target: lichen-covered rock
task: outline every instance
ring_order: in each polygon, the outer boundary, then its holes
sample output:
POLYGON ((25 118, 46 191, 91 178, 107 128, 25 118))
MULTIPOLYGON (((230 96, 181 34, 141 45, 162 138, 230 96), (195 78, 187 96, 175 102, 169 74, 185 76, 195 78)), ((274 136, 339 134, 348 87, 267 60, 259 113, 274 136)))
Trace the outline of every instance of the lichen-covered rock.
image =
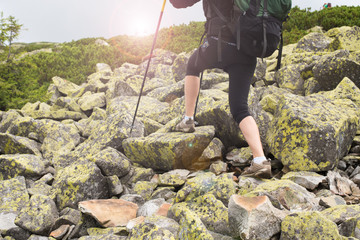
POLYGON ((198 127, 194 133, 186 133, 186 134, 177 132, 171 133, 155 133, 143 138, 127 138, 123 143, 125 154, 132 162, 138 163, 145 167, 150 167, 156 170, 168 171, 177 168, 193 169, 194 164, 201 155, 204 150, 209 144, 214 136, 215 132, 213 126, 205 126, 203 127, 198 127))
MULTIPOLYGON (((7 212, 1 213, 0 211, 0 237, 2 233, 3 234, 5 235, 5 233, 9 230, 17 227, 14 222, 17 216, 18 215, 13 212, 5 213, 7 212)), ((0 238, 1 240, 1 236, 0 238)))
POLYGON ((239 236, 243 239, 269 239, 276 234, 280 233, 281 223, 282 219, 286 216, 287 213, 275 208, 266 196, 250 197, 243 197, 238 195, 234 195, 230 197, 228 213, 229 215, 229 221, 231 228, 233 236, 237 237, 239 236))
POLYGON ((46 111, 40 110, 29 112, 22 112, 25 116, 29 116, 35 119, 50 119, 60 121, 68 119, 72 119, 72 120, 76 121, 80 120, 85 117, 83 113, 76 112, 72 111, 68 111, 64 109, 59 109, 61 110, 53 111, 46 111))
MULTIPOLYGON (((46 134, 45 138, 43 139, 43 143, 41 147, 42 152, 45 159, 52 159, 60 154, 64 154, 68 153, 74 149, 80 142, 80 137, 79 132, 75 129, 71 127, 61 123, 54 121, 47 121, 47 123, 42 127, 41 131, 45 132, 46 134)), ((62 164, 58 163, 54 163, 57 164, 62 164)))
POLYGON ((181 186, 185 183, 187 175, 190 173, 188 170, 178 169, 176 170, 170 171, 159 175, 159 177, 158 184, 162 186, 172 186, 177 187, 181 186))
POLYGON ((152 182, 144 181, 139 181, 137 182, 136 182, 133 189, 134 193, 139 195, 143 197, 145 200, 149 200, 151 196, 154 191, 154 190, 157 186, 157 184, 152 182))
POLYGON ((119 178, 115 175, 111 176, 106 177, 108 185, 110 195, 113 196, 121 194, 123 191, 123 187, 119 178))
POLYGON ((238 125, 233 118, 231 114, 229 109, 228 100, 220 100, 211 107, 202 111, 197 114, 196 118, 200 125, 211 125, 215 127, 216 136, 221 140, 226 148, 232 146, 245 146, 246 144, 244 139, 241 133, 238 125))
POLYGON ((347 26, 341 26, 343 27, 335 28, 331 29, 324 34, 332 38, 335 38, 337 43, 337 49, 345 49, 349 51, 355 51, 359 50, 360 42, 360 30, 359 26, 355 26, 351 27, 347 26))
POLYGON ((15 153, 24 154, 33 154, 38 156, 42 156, 41 152, 39 151, 41 145, 35 141, 27 138, 5 133, 0 133, 0 153, 5 154, 17 154, 15 153))
POLYGON ((181 204, 174 204, 169 210, 170 217, 180 223, 180 229, 178 234, 177 239, 191 240, 192 239, 213 240, 214 239, 198 215, 192 211, 192 210, 181 204))
POLYGON ((177 82, 183 80, 186 74, 186 69, 189 58, 186 53, 180 53, 175 59, 173 64, 172 67, 172 71, 174 78, 175 81, 177 82))
POLYGON ((301 39, 298 42, 295 48, 294 47, 294 52, 304 52, 302 51, 309 52, 327 51, 331 50, 331 44, 333 40, 333 39, 320 32, 312 32, 305 36, 301 39))
POLYGON ((58 91, 63 94, 67 96, 71 94, 79 89, 79 86, 71 82, 56 76, 52 78, 52 80, 58 91))
POLYGON ((340 206, 335 206, 324 210, 320 213, 328 219, 338 224, 345 221, 347 219, 352 218, 359 214, 360 210, 360 205, 338 205, 340 206))
POLYGON ((341 102, 337 103, 319 95, 314 95, 303 97, 290 94, 282 95, 282 100, 278 102, 278 107, 274 115, 274 119, 271 123, 266 137, 272 154, 284 164, 294 171, 324 171, 332 169, 340 158, 342 158, 348 151, 359 124, 359 118, 357 117, 356 106, 349 107, 341 102))
MULTIPOLYGON (((342 99, 348 99, 352 101, 354 103, 360 108, 360 91, 359 87, 356 86, 353 81, 352 82, 349 78, 345 77, 337 86, 334 90, 321 92, 317 94, 322 95, 334 101, 342 99)), ((360 116, 360 113, 357 114, 360 116)))
POLYGON ((214 138, 210 143, 204 150, 202 154, 196 163, 194 164, 196 169, 208 169, 212 163, 216 162, 217 160, 221 161, 222 159, 222 155, 224 151, 224 146, 220 139, 216 138, 214 138))
POLYGON ((47 234, 52 226, 55 222, 59 215, 54 201, 50 197, 42 195, 33 195, 30 200, 30 202, 28 206, 21 210, 19 214, 15 220, 15 224, 33 233, 40 234, 47 234))
POLYGON ((184 82, 183 80, 176 83, 172 84, 168 86, 157 88, 151 91, 147 94, 148 97, 152 97, 162 102, 166 102, 169 103, 173 101, 175 99, 184 96, 184 82))
POLYGON ((348 219, 339 225, 339 233, 343 236, 349 237, 353 237, 359 239, 360 237, 360 212, 358 215, 352 218, 348 219))
MULTIPOLYGON (((83 158, 89 159, 93 159, 93 156, 98 153, 105 148, 110 147, 121 151, 123 147, 122 145, 122 141, 130 136, 130 130, 133 116, 129 115, 131 114, 118 112, 107 116, 106 120, 101 127, 93 131, 89 138, 85 141, 76 147, 72 154, 73 156, 83 158)), ((133 130, 131 136, 138 137, 143 136, 144 132, 144 127, 142 123, 136 120, 134 124, 133 130)))
POLYGON ((108 104, 111 100, 112 99, 121 96, 135 96, 139 94, 130 86, 130 85, 120 78, 121 79, 116 78, 112 78, 114 79, 111 79, 109 84, 108 85, 108 89, 106 92, 106 101, 108 104))
POLYGON ((82 111, 87 112, 85 111, 90 111, 96 107, 100 107, 99 108, 106 106, 106 102, 105 93, 101 92, 101 93, 90 94, 85 94, 80 98, 78 102, 82 111))
POLYGON ((5 133, 7 130, 16 119, 21 118, 21 115, 15 110, 10 110, 6 112, 4 112, 3 111, 2 116, 0 124, 0 132, 5 133))
MULTIPOLYGON (((166 103, 161 102, 153 98, 145 96, 143 96, 140 103, 138 108, 137 117, 148 117, 154 120, 158 119, 158 114, 168 107, 168 104, 166 103)), ((110 115, 116 113, 124 113, 124 112, 128 113, 129 111, 133 112, 136 107, 138 99, 139 98, 134 96, 132 97, 128 96, 130 97, 119 97, 112 100, 107 107, 107 114, 110 115)))
POLYGON ((169 240, 174 240, 178 239, 174 233, 153 223, 149 222, 145 222, 138 225, 132 229, 131 234, 128 239, 130 240, 145 239, 149 239, 160 240, 164 239, 169 240))
POLYGON ((316 198, 315 194, 308 191, 303 187, 289 180, 278 180, 276 181, 270 181, 263 183, 259 185, 252 191, 244 195, 248 197, 255 196, 260 196, 264 195, 268 196, 273 205, 279 209, 284 208, 288 210, 318 210, 318 201, 316 198))
POLYGON ((231 235, 231 232, 229 226, 228 214, 228 210, 226 206, 212 194, 205 194, 203 195, 191 200, 186 202, 178 203, 176 205, 169 213, 170 217, 176 219, 178 215, 182 212, 184 208, 189 209, 197 215, 201 220, 208 230, 225 235, 231 235))
POLYGON ((18 212, 29 203, 29 196, 27 192, 26 187, 25 179, 23 176, 19 176, 8 180, 0 181, 0 212, 18 212))
POLYGON ((231 196, 236 193, 236 184, 233 180, 233 175, 228 173, 222 174, 218 176, 210 172, 199 172, 192 178, 188 179, 186 183, 183 188, 178 191, 175 200, 175 202, 189 201, 193 199, 203 195, 206 193, 213 194, 216 198, 220 200, 227 206, 228 201, 231 196))
POLYGON ((303 63, 299 63, 301 64, 288 65, 282 68, 278 71, 275 74, 275 78, 277 83, 280 88, 283 88, 288 90, 295 94, 302 95, 304 95, 304 80, 301 75, 302 72, 306 70, 307 66, 307 65, 303 63))
POLYGON ((69 166, 58 170, 54 180, 53 187, 56 191, 56 198, 59 209, 64 209, 65 207, 69 207, 76 208, 78 202, 91 199, 100 199, 108 197, 108 190, 106 178, 101 174, 101 170, 92 162, 82 161, 84 162, 76 162, 69 166))
POLYGON ((318 60, 313 68, 313 73, 315 78, 319 83, 322 87, 326 91, 334 89, 344 77, 350 78, 356 85, 356 86, 360 87, 360 64, 348 58, 333 56, 335 55, 327 55, 322 57, 319 61, 318 60))
POLYGON ((286 180, 290 180, 306 188, 306 189, 313 190, 321 183, 325 181, 326 181, 326 176, 323 176, 319 174, 312 172, 305 172, 301 171, 299 172, 290 172, 284 175, 281 179, 286 180))
POLYGON ((281 235, 280 239, 285 240, 317 239, 322 240, 332 239, 337 240, 343 240, 342 236, 338 233, 337 225, 324 216, 318 212, 305 212, 307 211, 291 214, 285 217, 281 224, 281 235))
POLYGON ((16 154, 14 155, 0 155, 0 180, 4 180, 13 178, 19 176, 23 176, 30 179, 36 179, 40 177, 45 173, 46 163, 42 158, 34 155, 28 154, 16 154))
POLYGON ((94 161, 99 168, 101 169, 102 173, 106 176, 110 176, 115 175, 119 177, 120 178, 124 176, 129 173, 131 166, 131 164, 128 158, 122 153, 113 148, 109 147, 107 147, 94 156, 94 161))

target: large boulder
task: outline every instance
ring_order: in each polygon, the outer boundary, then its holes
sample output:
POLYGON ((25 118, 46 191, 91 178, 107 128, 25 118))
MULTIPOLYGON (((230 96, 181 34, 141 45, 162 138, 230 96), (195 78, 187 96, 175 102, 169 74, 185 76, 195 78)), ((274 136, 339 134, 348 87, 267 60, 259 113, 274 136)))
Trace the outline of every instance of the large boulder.
POLYGON ((42 155, 40 151, 40 144, 33 140, 27 138, 5 133, 0 133, 0 153, 5 154, 14 154, 18 153, 23 154, 33 154, 38 156, 42 155))
POLYGON ((280 239, 285 240, 316 239, 330 239, 339 240, 343 239, 338 230, 336 224, 325 217, 318 212, 306 212, 300 212, 288 215, 289 216, 285 217, 281 224, 281 235, 280 239))
POLYGON ((182 168, 193 169, 193 166, 204 150, 209 144, 213 138, 215 133, 214 128, 210 126, 205 126, 203 127, 198 127, 194 133, 186 133, 186 134, 177 132, 169 133, 154 133, 146 137, 140 138, 127 138, 123 143, 125 154, 132 162, 138 163, 145 167, 150 167, 156 170, 166 171, 178 168, 182 168))
POLYGON ((9 179, 19 176, 23 176, 30 179, 36 179, 41 177, 45 173, 46 163, 42 158, 34 155, 28 154, 16 154, 12 155, 0 155, 0 180, 9 179))
POLYGON ((29 202, 29 196, 26 187, 25 179, 22 175, 18 177, 12 178, 8 180, 6 180, 0 181, 0 213, 7 212, 15 212, 17 213, 26 206, 29 202))
POLYGON ((323 89, 328 91, 334 89, 344 77, 348 77, 360 88, 360 64, 346 57, 339 57, 332 54, 321 57, 319 61, 318 60, 313 68, 313 73, 315 78, 319 83, 323 89))
POLYGON ((238 195, 234 195, 230 197, 228 213, 229 217, 229 221, 233 236, 238 237, 240 236, 243 239, 269 239, 276 234, 280 233, 281 223, 282 219, 286 216, 287 213, 275 208, 271 203, 267 196, 249 197, 243 197, 238 195))
POLYGON ((337 47, 337 49, 345 49, 349 51, 358 51, 360 46, 360 27, 358 26, 348 27, 350 26, 341 26, 343 27, 335 28, 331 29, 324 34, 332 38, 335 38, 335 42, 334 47, 337 47))
POLYGON ((40 234, 47 234, 57 218, 58 218, 59 214, 55 203, 50 197, 42 195, 33 195, 30 200, 30 204, 21 210, 19 214, 15 220, 15 224, 33 233, 40 234))
POLYGON ((305 97, 298 96, 286 93, 278 103, 277 109, 268 131, 267 138, 271 153, 285 165, 294 171, 324 171, 332 169, 336 164, 338 160, 347 154, 359 124, 359 119, 357 115, 357 106, 350 101, 342 100, 338 102, 334 102, 320 95, 312 95, 305 97))
POLYGON ((67 207, 77 208, 78 202, 93 199, 98 199, 107 198, 109 194, 108 187, 106 179, 102 174, 100 169, 92 162, 84 161, 82 162, 75 162, 71 165, 62 169, 58 170, 54 180, 53 186, 56 196, 56 200, 58 208, 62 210, 67 207))

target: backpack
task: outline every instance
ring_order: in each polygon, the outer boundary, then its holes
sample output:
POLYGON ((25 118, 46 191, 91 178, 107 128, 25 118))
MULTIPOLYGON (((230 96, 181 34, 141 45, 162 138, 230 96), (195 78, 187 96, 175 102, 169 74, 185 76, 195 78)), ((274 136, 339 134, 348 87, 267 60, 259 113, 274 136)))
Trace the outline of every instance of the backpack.
POLYGON ((233 9, 229 17, 220 12, 219 8, 214 4, 213 0, 207 0, 211 9, 222 21, 226 23, 220 30, 218 36, 218 53, 219 61, 221 61, 221 40, 222 30, 226 27, 230 30, 236 40, 237 50, 242 49, 247 55, 263 58, 267 57, 273 54, 275 50, 279 49, 278 64, 277 69, 280 69, 283 40, 282 39, 282 23, 286 20, 291 9, 292 4, 291 0, 231 0, 233 5, 233 9))

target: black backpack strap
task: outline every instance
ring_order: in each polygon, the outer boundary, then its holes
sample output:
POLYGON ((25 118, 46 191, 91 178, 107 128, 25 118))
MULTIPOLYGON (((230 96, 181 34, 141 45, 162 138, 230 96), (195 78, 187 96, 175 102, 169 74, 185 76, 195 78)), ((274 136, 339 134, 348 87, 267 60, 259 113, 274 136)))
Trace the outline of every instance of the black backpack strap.
POLYGON ((266 28, 266 24, 264 20, 264 18, 268 18, 269 14, 268 13, 267 4, 267 0, 264 0, 264 4, 262 20, 263 24, 263 50, 261 55, 261 59, 262 57, 263 59, 266 53, 267 45, 266 28))
POLYGON ((276 69, 274 70, 278 71, 280 69, 281 65, 282 52, 283 48, 283 33, 281 32, 280 38, 280 42, 278 55, 277 60, 278 58, 276 69))

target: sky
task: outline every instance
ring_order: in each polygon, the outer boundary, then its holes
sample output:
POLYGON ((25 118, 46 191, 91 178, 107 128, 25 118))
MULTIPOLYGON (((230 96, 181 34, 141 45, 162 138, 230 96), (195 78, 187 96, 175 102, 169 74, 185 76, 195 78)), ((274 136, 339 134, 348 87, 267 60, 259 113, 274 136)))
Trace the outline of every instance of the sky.
MULTIPOLYGON (((3 12, 4 17, 14 16, 23 27, 16 42, 69 42, 73 40, 78 40, 82 38, 97 37, 104 37, 105 39, 124 34, 138 36, 142 36, 151 34, 155 32, 164 0, 0 0, 0 12, 3 12)), ((160 28, 169 27, 174 25, 187 24, 192 21, 206 21, 203 13, 201 1, 190 7, 183 9, 175 9, 168 0, 166 3, 160 28)), ((292 0, 293 6, 298 6, 302 9, 311 8, 311 10, 320 10, 325 2, 317 0, 292 0)), ((360 0, 326 0, 334 6, 360 6, 360 0)))

